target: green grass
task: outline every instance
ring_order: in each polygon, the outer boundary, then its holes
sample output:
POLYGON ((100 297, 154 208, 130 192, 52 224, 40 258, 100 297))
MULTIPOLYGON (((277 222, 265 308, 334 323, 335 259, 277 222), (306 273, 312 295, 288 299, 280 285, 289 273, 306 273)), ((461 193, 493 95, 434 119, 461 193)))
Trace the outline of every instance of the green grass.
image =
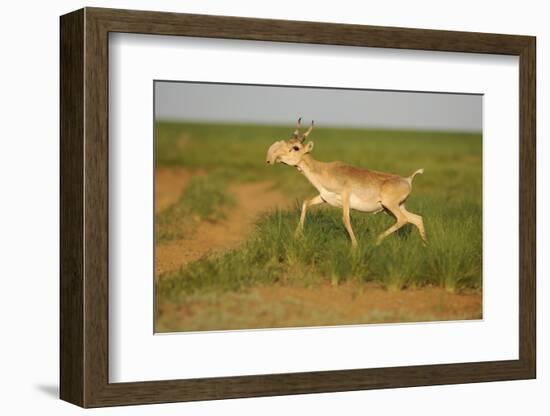
MULTIPOLYGON (((338 284, 345 281, 376 282, 391 290, 430 285, 444 287, 450 291, 481 290, 482 284, 482 164, 482 143, 480 134, 409 131, 385 131, 323 128, 320 124, 310 137, 315 143, 313 157, 322 161, 341 160, 353 165, 406 175, 419 168, 425 168, 425 174, 415 178, 413 191, 407 203, 407 210, 423 215, 429 244, 427 248, 422 245, 416 229, 409 225, 384 240, 380 246, 373 245, 376 235, 393 223, 394 219, 382 213, 374 215, 352 211, 352 223, 359 242, 357 250, 351 250, 347 234, 342 224, 340 210, 330 207, 310 210, 306 219, 304 235, 296 239, 293 234, 300 215, 298 208, 281 212, 273 212, 260 220, 256 231, 243 246, 222 256, 199 260, 159 281, 157 293, 159 301, 180 302, 189 294, 237 291, 255 285, 287 284, 314 285, 324 282, 338 284)), ((171 226, 192 211, 187 203, 201 210, 210 203, 210 215, 226 202, 223 189, 228 182, 263 180, 272 181, 278 188, 297 201, 316 195, 315 189, 294 169, 283 165, 267 166, 265 160, 266 150, 273 141, 288 138, 293 128, 263 126, 157 123, 157 139, 156 160, 159 166, 180 166, 192 169, 200 168, 208 172, 203 185, 215 194, 220 190, 220 195, 212 201, 201 192, 184 195, 179 208, 157 220, 158 231, 170 235, 171 226), (223 178, 222 183, 216 183, 214 178, 223 178)))
MULTIPOLYGON (((352 251, 338 211, 330 209, 311 210, 303 236, 295 238, 294 231, 299 211, 278 212, 265 217, 259 222, 257 232, 239 249, 218 257, 197 261, 161 280, 158 287, 158 296, 162 299, 180 303, 188 294, 224 291, 238 291, 256 284, 268 285, 277 283, 309 286, 325 282, 336 284, 351 280, 359 282, 378 282, 389 289, 398 290, 408 287, 441 286, 453 291, 467 289, 479 289, 481 285, 481 237, 471 240, 481 225, 468 217, 471 212, 468 207, 458 207, 451 215, 456 214, 456 218, 445 223, 445 233, 430 235, 430 245, 424 248, 416 231, 410 225, 378 246, 373 245, 374 237, 393 221, 388 217, 377 219, 356 213, 351 218, 361 245, 352 251)), ((435 210, 428 210, 438 223, 443 216, 435 210)))
POLYGON ((225 214, 221 207, 230 207, 234 204, 234 200, 230 194, 226 191, 227 181, 219 175, 212 174, 205 176, 196 176, 192 178, 177 202, 157 214, 155 220, 155 236, 156 242, 160 244, 190 235, 193 231, 197 223, 202 220, 216 220, 224 218, 225 214))

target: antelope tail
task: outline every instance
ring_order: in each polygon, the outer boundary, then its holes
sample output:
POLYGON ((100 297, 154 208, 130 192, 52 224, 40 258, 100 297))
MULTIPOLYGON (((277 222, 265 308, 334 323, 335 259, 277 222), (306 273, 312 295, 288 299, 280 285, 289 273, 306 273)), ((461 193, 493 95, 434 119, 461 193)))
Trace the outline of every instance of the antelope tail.
POLYGON ((407 178, 410 184, 411 182, 411 185, 414 178, 417 174, 422 174, 424 173, 424 169, 422 168, 417 170, 413 173, 407 178))

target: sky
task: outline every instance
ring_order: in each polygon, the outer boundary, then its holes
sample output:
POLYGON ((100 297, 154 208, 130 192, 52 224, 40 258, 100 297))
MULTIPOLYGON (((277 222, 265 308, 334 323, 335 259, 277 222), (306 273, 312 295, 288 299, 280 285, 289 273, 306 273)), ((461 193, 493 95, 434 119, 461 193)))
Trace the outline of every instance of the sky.
POLYGON ((155 116, 157 120, 184 121, 219 123, 241 123, 286 125, 293 126, 299 117, 303 118, 303 124, 308 124, 313 118, 317 126, 367 128, 409 129, 451 131, 467 131, 480 132, 482 128, 482 95, 366 90, 267 86, 212 83, 196 83, 161 81, 155 81, 155 116))

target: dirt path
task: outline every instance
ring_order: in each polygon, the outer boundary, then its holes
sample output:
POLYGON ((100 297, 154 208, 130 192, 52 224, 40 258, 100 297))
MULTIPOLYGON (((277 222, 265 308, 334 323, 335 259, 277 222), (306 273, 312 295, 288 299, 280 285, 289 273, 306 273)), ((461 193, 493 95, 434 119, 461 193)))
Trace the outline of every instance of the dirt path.
MULTIPOLYGON (((272 188, 272 184, 268 182, 256 182, 231 185, 229 189, 236 201, 236 206, 227 211, 225 220, 213 222, 202 221, 191 237, 156 246, 156 274, 157 278, 165 272, 175 270, 188 263, 213 253, 235 248, 252 232, 255 220, 262 214, 273 209, 288 207, 290 201, 279 191, 272 188)), ((165 207, 176 201, 191 175, 182 169, 173 172, 157 174, 157 187, 159 198, 164 198, 162 203, 165 207), (170 186, 162 181, 173 182, 170 186), (174 200, 173 193, 177 194, 174 200)), ((158 201, 157 206, 162 204, 158 201)))
POLYGON ((155 171, 155 213, 159 212, 176 202, 180 196, 183 190, 194 173, 182 168, 157 168, 155 171))

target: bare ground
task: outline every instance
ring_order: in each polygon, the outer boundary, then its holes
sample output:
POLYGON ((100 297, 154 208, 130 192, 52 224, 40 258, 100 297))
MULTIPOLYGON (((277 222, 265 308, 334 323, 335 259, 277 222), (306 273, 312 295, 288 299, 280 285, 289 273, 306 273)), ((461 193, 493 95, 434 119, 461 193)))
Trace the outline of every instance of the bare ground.
POLYGON ((482 299, 480 293, 454 294, 439 288, 432 287, 419 289, 410 289, 394 292, 386 290, 374 284, 359 284, 350 282, 338 286, 324 285, 311 288, 292 286, 274 286, 253 288, 244 292, 190 296, 184 305, 160 305, 156 331, 162 332, 214 330, 247 329, 361 324, 481 319, 482 299))

